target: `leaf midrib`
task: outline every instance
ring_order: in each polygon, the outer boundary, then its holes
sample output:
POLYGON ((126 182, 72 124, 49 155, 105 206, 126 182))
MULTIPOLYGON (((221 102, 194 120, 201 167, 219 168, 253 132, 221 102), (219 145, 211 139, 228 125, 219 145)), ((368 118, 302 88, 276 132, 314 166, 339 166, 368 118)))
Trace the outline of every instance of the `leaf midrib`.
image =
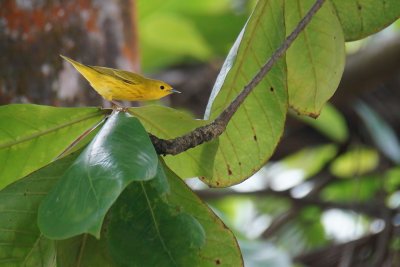
POLYGON ((149 199, 145 188, 143 182, 140 182, 140 184, 142 188, 142 190, 146 199, 146 202, 149 208, 156 232, 157 232, 157 235, 161 243, 163 248, 167 254, 168 256, 174 264, 176 267, 177 265, 175 261, 163 238, 161 235, 152 207, 149 199))
POLYGON ((13 146, 29 141, 38 137, 43 136, 67 127, 72 125, 97 116, 103 114, 101 113, 103 112, 99 111, 93 114, 90 114, 90 116, 86 116, 82 118, 77 119, 64 124, 59 125, 45 130, 37 132, 20 139, 21 140, 7 142, 3 144, 0 144, 0 149, 1 149, 13 146))

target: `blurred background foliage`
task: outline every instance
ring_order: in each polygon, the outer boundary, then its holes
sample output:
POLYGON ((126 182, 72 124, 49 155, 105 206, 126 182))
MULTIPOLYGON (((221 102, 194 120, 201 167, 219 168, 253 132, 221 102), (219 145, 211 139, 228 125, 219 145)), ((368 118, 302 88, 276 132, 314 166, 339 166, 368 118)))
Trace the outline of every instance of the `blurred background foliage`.
MULTIPOLYGON (((400 161, 400 21, 381 32, 362 40, 347 44, 348 55, 345 71, 338 91, 316 120, 292 114, 288 119, 284 136, 270 163, 245 182, 227 189, 209 190, 195 178, 188 181, 235 233, 239 241, 247 266, 400 266, 400 169, 398 165, 400 161)), ((17 103, 31 103, 61 106, 81 106, 105 104, 79 75, 57 55, 64 54, 85 63, 140 71, 169 82, 185 93, 162 101, 165 104, 184 109, 198 117, 202 117, 213 83, 225 56, 245 22, 255 1, 237 0, 170 1, 124 0, 109 1, 101 0, 42 1, 4 0, 0 2, 0 104, 17 103)))

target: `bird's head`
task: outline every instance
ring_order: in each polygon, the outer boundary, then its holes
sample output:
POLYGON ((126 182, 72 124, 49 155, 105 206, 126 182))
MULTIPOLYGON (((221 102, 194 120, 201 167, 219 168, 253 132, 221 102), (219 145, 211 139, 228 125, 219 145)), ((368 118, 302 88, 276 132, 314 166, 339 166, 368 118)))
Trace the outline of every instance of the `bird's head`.
POLYGON ((175 93, 181 93, 180 91, 173 89, 174 88, 170 85, 162 81, 156 80, 152 80, 152 90, 154 94, 158 96, 158 98, 161 98, 170 94, 175 93))

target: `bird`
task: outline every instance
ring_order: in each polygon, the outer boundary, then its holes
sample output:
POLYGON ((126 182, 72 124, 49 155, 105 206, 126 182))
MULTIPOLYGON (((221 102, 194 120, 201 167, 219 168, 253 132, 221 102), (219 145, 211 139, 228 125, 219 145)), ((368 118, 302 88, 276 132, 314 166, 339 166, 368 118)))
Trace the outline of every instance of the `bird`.
POLYGON ((148 78, 132 72, 116 69, 106 67, 85 65, 65 56, 59 55, 65 60, 72 64, 75 69, 86 79, 97 93, 110 102, 119 107, 122 105, 115 101, 117 100, 128 101, 141 101, 156 100, 171 94, 174 93, 181 93, 180 91, 176 90, 170 85, 162 81, 148 78))

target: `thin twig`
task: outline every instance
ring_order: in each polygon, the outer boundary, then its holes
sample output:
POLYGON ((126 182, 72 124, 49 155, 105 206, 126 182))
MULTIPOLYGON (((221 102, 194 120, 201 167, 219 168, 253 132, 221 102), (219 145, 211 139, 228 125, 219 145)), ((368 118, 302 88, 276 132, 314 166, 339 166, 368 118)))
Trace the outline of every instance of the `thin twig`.
POLYGON ((151 140, 158 154, 170 154, 174 155, 178 154, 203 143, 213 140, 224 132, 230 120, 235 113, 246 98, 268 73, 276 63, 285 53, 297 37, 309 23, 314 15, 321 7, 325 0, 317 0, 305 16, 299 23, 294 30, 285 40, 282 44, 273 54, 266 63, 262 66, 260 70, 249 83, 245 86, 241 92, 219 116, 214 121, 207 125, 195 129, 189 133, 174 139, 167 140, 161 139, 153 135, 150 135, 151 140))

